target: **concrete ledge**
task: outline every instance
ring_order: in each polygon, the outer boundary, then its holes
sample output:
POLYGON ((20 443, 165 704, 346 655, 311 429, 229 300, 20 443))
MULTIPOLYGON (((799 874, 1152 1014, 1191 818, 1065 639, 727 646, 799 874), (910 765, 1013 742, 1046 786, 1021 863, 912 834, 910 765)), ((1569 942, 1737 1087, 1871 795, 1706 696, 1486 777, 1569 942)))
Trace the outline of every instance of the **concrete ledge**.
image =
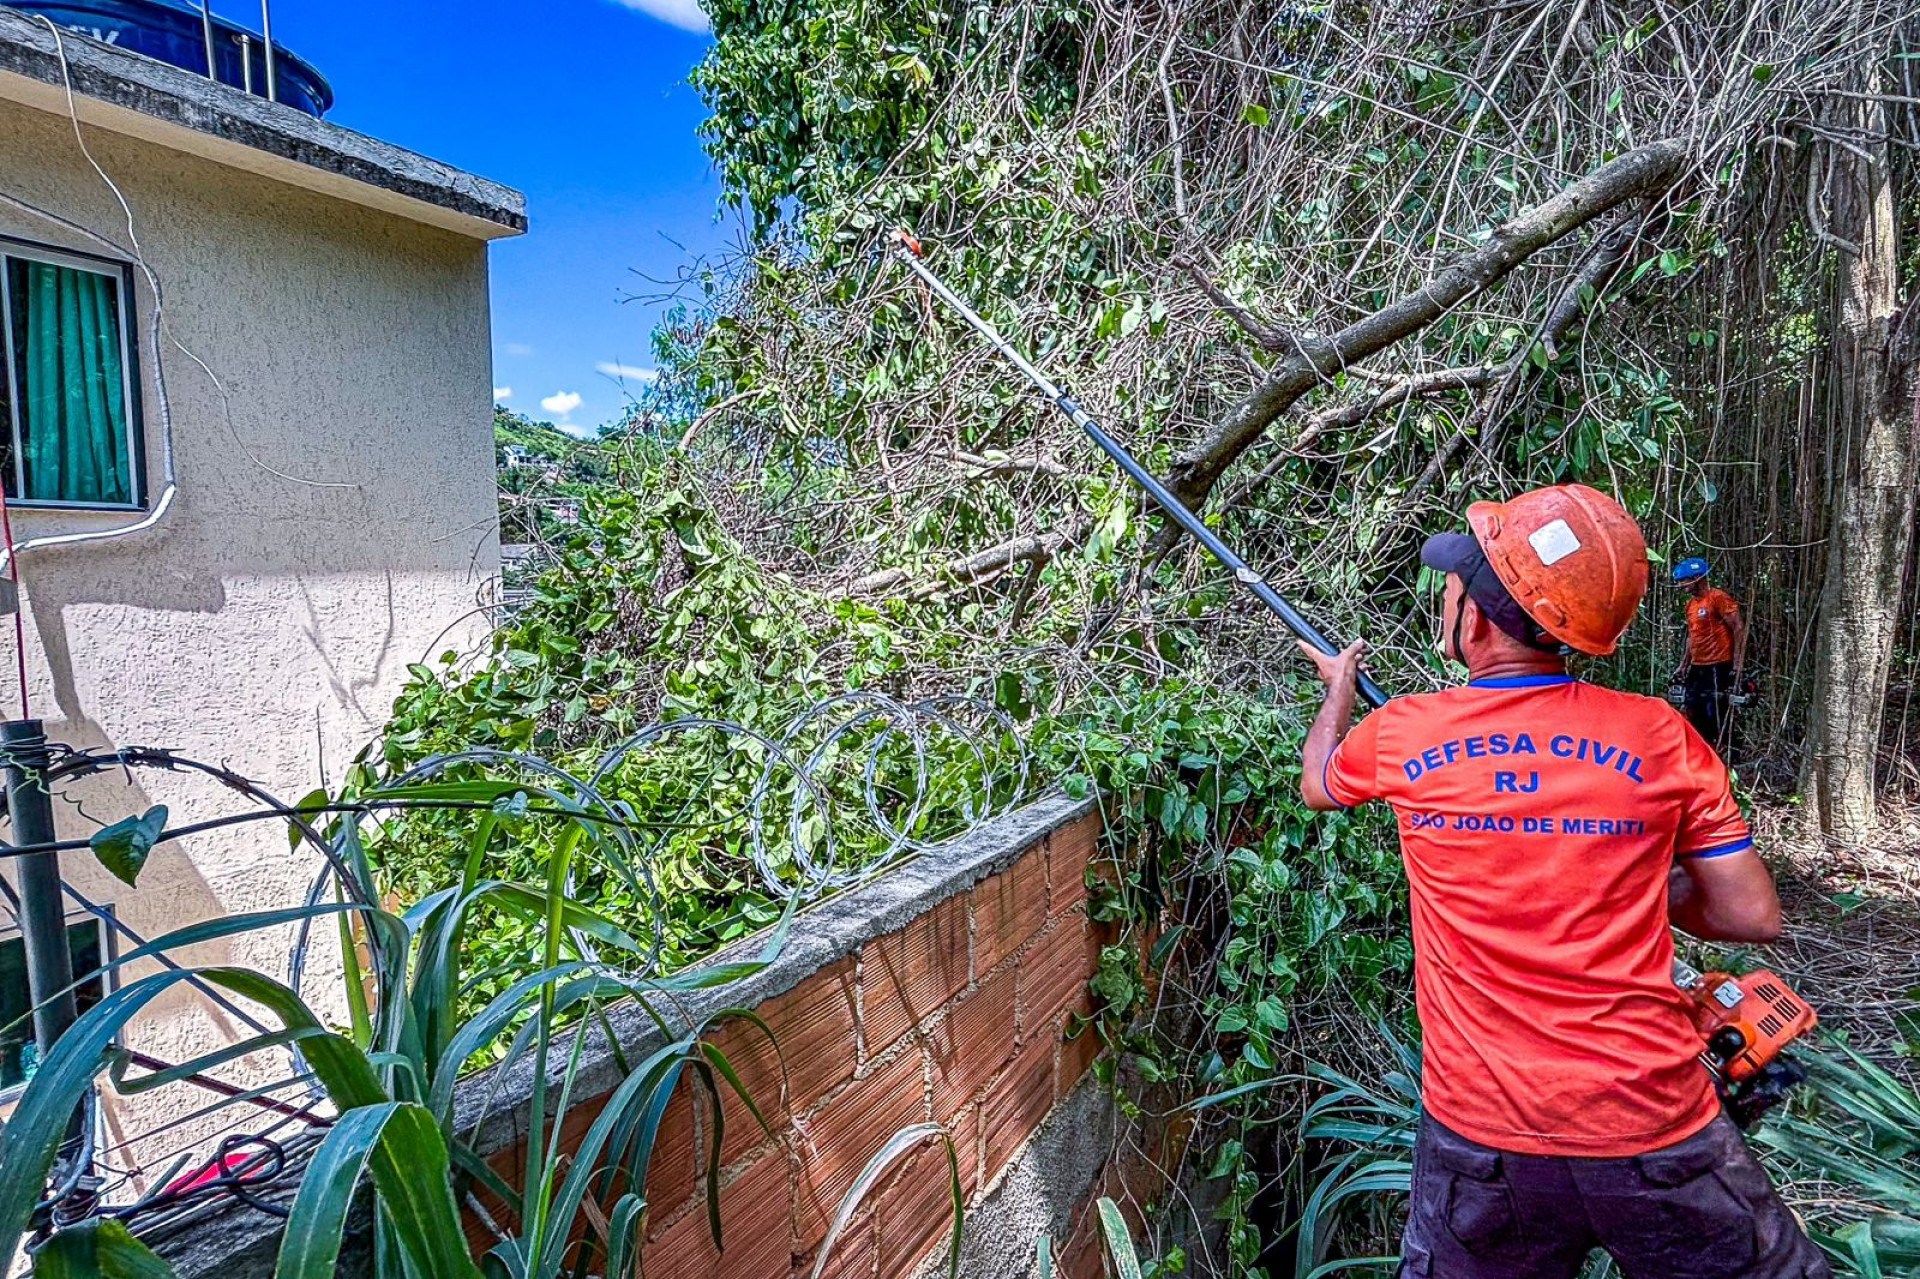
POLYGON ((474 238, 490 240, 521 234, 528 228, 524 196, 510 188, 159 61, 62 29, 57 43, 46 22, 0 6, 0 97, 64 116, 69 113, 60 53, 64 49, 78 116, 84 123, 474 238))

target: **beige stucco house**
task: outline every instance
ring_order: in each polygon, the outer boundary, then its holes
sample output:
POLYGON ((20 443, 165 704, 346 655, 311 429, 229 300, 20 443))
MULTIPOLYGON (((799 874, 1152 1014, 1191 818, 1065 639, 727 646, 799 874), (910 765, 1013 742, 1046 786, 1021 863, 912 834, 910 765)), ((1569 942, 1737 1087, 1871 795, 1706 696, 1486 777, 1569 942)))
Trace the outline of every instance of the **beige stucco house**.
MULTIPOLYGON (((160 746, 229 766, 290 801, 334 780, 383 720, 410 664, 478 640, 499 569, 491 407, 488 244, 526 229, 520 194, 245 92, 0 8, 0 258, 8 377, 0 378, 0 460, 20 584, 20 625, 0 615, 0 718, 43 718, 49 738, 80 747, 160 746)), ((77 894, 109 907, 132 934, 151 937, 196 919, 299 902, 318 870, 311 853, 290 851, 283 829, 256 824, 162 846, 133 890, 105 874, 85 852, 66 854, 64 873, 77 894)), ((176 824, 240 811, 250 803, 199 776, 147 770, 92 779, 59 795, 61 834, 75 837, 153 804, 168 804, 176 824)), ((220 1042, 234 1026, 196 993, 159 1007, 129 1046, 175 1061, 220 1042)), ((289 934, 210 945, 199 958, 287 974, 289 934)), ((0 985, 19 978, 0 903, 0 985)), ((109 1114, 106 1141, 138 1136, 109 1114)))

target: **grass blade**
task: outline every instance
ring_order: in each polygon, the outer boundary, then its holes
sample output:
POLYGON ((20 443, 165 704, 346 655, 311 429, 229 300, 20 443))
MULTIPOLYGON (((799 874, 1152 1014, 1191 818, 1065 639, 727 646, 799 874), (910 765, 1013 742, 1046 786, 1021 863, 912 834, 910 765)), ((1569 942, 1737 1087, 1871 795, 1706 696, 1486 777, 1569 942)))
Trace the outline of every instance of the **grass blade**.
POLYGON ((1123 1215, 1118 1205, 1110 1198, 1103 1197, 1098 1202, 1097 1209, 1108 1254, 1114 1263, 1119 1279, 1142 1279, 1142 1270, 1123 1215))
POLYGON ((956 1150, 948 1133, 938 1124, 924 1123, 910 1126, 897 1131, 869 1161, 841 1201, 823 1242, 812 1272, 812 1279, 820 1279, 840 1235, 860 1205, 891 1167, 926 1142, 937 1138, 943 1143, 948 1160, 954 1224, 951 1236, 948 1272, 951 1279, 958 1275, 964 1224, 964 1200, 960 1185, 956 1150))
POLYGON ((378 1195, 379 1209, 413 1279, 478 1279, 479 1272, 470 1258, 450 1187, 448 1150, 430 1113, 416 1103, 388 1102, 350 1110, 339 1118, 313 1155, 290 1213, 276 1267, 276 1279, 330 1279, 335 1274, 342 1239, 359 1181, 370 1173, 378 1195))

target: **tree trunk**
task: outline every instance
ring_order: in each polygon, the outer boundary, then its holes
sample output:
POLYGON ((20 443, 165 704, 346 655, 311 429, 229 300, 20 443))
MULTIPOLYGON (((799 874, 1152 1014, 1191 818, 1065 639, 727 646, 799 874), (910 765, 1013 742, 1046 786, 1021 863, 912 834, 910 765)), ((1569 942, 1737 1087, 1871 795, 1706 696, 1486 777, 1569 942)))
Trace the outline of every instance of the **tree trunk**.
MULTIPOLYGON (((1847 243, 1841 251, 1840 322, 1831 354, 1838 428, 1844 434, 1834 460, 1824 582, 1819 611, 1811 734, 1803 782, 1810 815, 1824 834, 1852 845, 1868 840, 1875 824, 1877 756, 1913 517, 1914 414, 1902 400, 1903 383, 1894 348, 1898 280, 1894 198, 1885 105, 1862 97, 1847 99, 1834 120, 1859 149, 1832 147, 1834 212, 1831 236, 1847 243)), ((1881 87, 1877 73, 1866 84, 1881 87)))

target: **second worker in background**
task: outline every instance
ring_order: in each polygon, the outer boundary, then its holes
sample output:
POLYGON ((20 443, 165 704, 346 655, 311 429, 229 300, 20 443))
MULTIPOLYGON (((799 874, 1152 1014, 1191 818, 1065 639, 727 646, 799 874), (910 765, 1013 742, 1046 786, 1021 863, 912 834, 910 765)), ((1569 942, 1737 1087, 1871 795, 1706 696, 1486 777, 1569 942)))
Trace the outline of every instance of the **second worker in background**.
POLYGON ((1683 559, 1672 571, 1675 584, 1687 591, 1687 642, 1680 675, 1684 690, 1684 708, 1687 718, 1723 759, 1731 753, 1731 707, 1743 673, 1748 630, 1738 603, 1729 593, 1709 584, 1710 565, 1704 558, 1683 559))

